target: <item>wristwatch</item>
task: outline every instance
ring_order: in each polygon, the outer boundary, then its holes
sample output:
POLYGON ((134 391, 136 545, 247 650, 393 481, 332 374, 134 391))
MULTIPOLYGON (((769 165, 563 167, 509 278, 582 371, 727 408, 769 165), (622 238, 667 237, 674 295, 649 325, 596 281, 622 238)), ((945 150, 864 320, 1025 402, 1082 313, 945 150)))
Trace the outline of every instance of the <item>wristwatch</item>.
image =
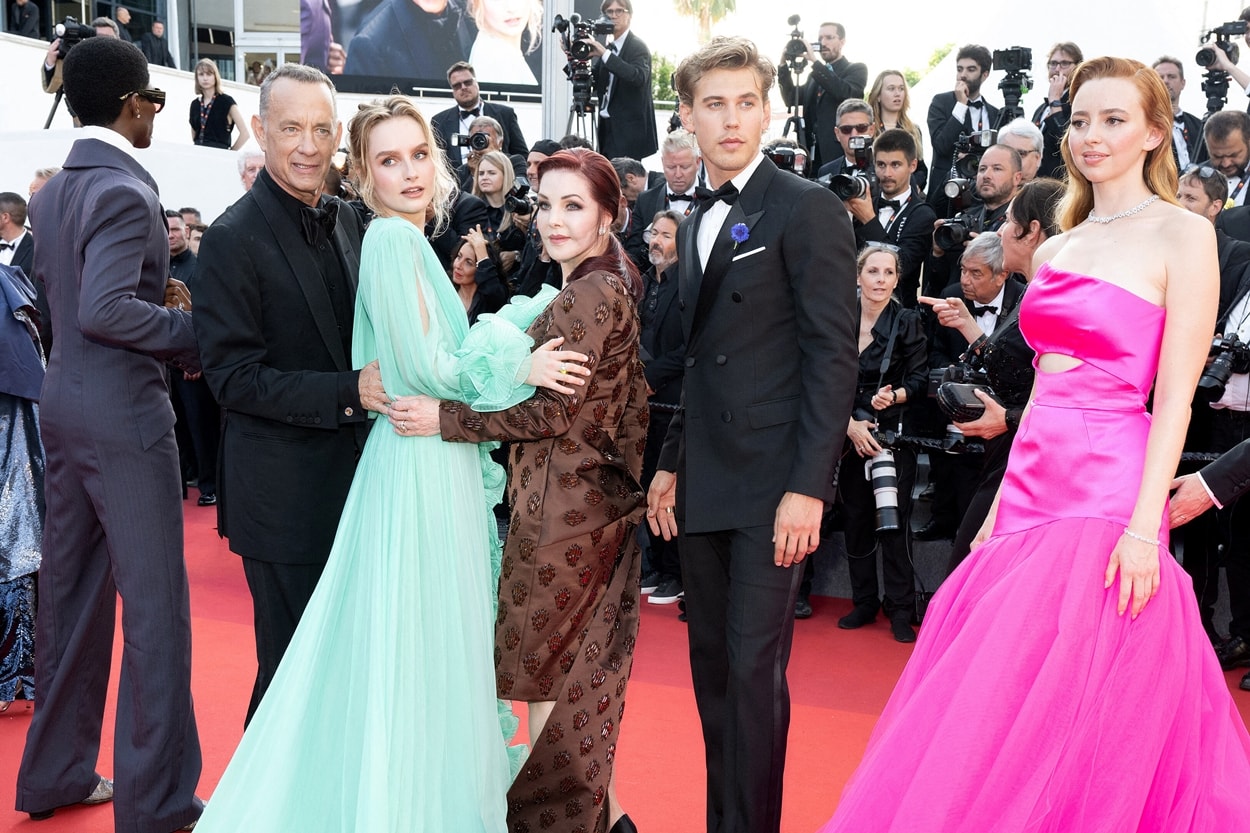
POLYGON ((1048 102, 1048 108, 1060 108, 1064 106, 1062 99, 1057 99, 1048 102))

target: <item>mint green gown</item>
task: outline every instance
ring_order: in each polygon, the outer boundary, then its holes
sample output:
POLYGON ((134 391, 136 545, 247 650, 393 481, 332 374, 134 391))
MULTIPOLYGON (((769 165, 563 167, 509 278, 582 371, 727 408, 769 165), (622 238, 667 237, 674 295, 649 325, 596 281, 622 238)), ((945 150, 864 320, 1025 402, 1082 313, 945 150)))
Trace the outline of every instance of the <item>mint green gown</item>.
MULTIPOLYGON (((508 745, 518 723, 508 707, 496 699, 493 654, 500 549, 491 508, 503 493, 504 471, 488 457, 491 444, 446 443, 438 437, 402 437, 381 421, 370 433, 349 494, 327 566, 275 677, 197 826, 199 833, 250 831, 323 831, 504 833, 507 794, 523 750, 508 745)), ((354 366, 378 359, 385 389, 392 397, 420 394, 466 401, 481 410, 499 410, 527 399, 535 389, 524 384, 532 342, 522 331, 551 299, 554 290, 509 306, 469 330, 463 305, 420 231, 403 219, 379 217, 370 226, 363 243, 353 342, 354 366), (421 296, 428 312, 428 332, 422 334, 421 296)))

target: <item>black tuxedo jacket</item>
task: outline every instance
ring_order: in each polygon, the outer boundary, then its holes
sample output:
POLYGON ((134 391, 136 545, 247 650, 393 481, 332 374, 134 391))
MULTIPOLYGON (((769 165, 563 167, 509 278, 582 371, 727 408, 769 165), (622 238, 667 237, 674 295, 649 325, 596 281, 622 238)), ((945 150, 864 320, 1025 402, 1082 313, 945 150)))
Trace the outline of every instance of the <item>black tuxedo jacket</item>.
POLYGON ((1045 101, 1033 114, 1032 121, 1043 133, 1043 149, 1037 177, 1063 178, 1065 166, 1061 153, 1061 145, 1070 119, 1071 109, 1068 92, 1065 90, 1061 97, 1064 106, 1057 110, 1052 110, 1045 101))
POLYGON ((652 97, 651 73, 652 61, 650 49, 631 29, 619 55, 609 50, 602 59, 595 59, 592 66, 594 78, 594 92, 601 103, 607 90, 609 77, 615 76, 612 95, 609 101, 610 133, 602 131, 599 152, 608 158, 627 157, 640 160, 654 154, 658 148, 658 134, 652 97), (602 138, 610 134, 610 140, 606 145, 602 138))
POLYGON ((1232 448, 1215 461, 1204 467, 1200 472, 1203 480, 1221 505, 1226 507, 1241 497, 1250 487, 1250 440, 1245 440, 1232 448))
MULTIPOLYGON (((1181 112, 1181 122, 1183 126, 1183 132, 1186 139, 1190 163, 1193 164, 1205 161, 1207 155, 1203 133, 1203 120, 1199 117, 1187 112, 1181 112)), ((1175 145, 1173 140, 1173 149, 1175 157, 1175 145)))
POLYGON ((465 234, 475 227, 480 225, 484 232, 489 224, 487 205, 482 199, 465 191, 461 190, 456 192, 448 224, 441 234, 434 235, 435 227, 433 222, 426 224, 425 231, 427 238, 444 268, 449 270, 456 249, 465 234))
MULTIPOLYGON (((655 214, 670 207, 667 198, 668 186, 666 181, 662 180, 659 184, 642 192, 638 197, 635 204, 640 219, 644 228, 653 220, 655 214)), ((686 216, 693 213, 697 200, 691 202, 691 209, 686 216)))
POLYGON ((139 45, 149 63, 153 65, 177 68, 176 62, 168 48, 168 42, 164 36, 158 37, 150 32, 143 34, 139 45))
POLYGON ((855 310, 854 237, 846 212, 832 192, 799 177, 786 174, 765 157, 754 171, 717 235, 706 269, 701 268, 696 242, 701 207, 678 228, 679 300, 686 345, 683 409, 672 421, 657 468, 678 473, 677 520, 687 534, 771 525, 784 492, 794 492, 832 501, 835 467, 844 442, 858 370, 855 310), (730 230, 739 223, 747 228, 748 239, 735 245, 730 230))
POLYGON ((654 392, 649 398, 651 402, 676 405, 680 402, 681 386, 685 365, 685 338, 678 298, 679 268, 675 263, 662 273, 663 280, 657 282, 653 266, 645 273, 644 297, 639 306, 641 355, 644 366, 644 373, 647 383, 654 392), (655 305, 651 307, 651 297, 653 286, 656 290, 655 305))
MULTIPOLYGON (((967 350, 969 343, 958 330, 938 325, 930 307, 925 307, 924 315, 928 323, 930 335, 929 367, 935 369, 944 368, 956 362, 961 354, 967 350)), ((1002 307, 998 312, 999 323, 1018 306, 1026 288, 1026 284, 1009 277, 1004 286, 1002 307)), ((971 312, 974 303, 965 297, 961 285, 957 282, 945 287, 938 297, 943 298, 960 297, 966 306, 971 312)))
POLYGON ((789 71, 783 64, 778 73, 778 82, 783 101, 788 106, 793 106, 796 101, 802 104, 805 146, 809 149, 811 169, 817 169, 824 164, 845 154, 836 134, 836 112, 839 105, 848 98, 864 98, 867 81, 867 66, 862 63, 853 63, 844 56, 830 63, 815 62, 811 67, 811 75, 801 88, 796 89, 789 71))
MULTIPOLYGON (((954 145, 962 133, 971 133, 974 129, 970 110, 961 123, 951 115, 956 102, 954 91, 936 94, 932 100, 927 117, 927 123, 933 149, 932 162, 930 166, 929 184, 926 190, 930 204, 937 205, 945 203, 946 198, 941 188, 948 180, 954 157, 954 145)), ((986 101, 983 128, 988 129, 996 126, 999 110, 986 101)))
POLYGON ((908 201, 892 219, 889 229, 884 228, 876 217, 866 224, 853 221, 857 247, 861 248, 870 241, 891 243, 899 246, 900 272, 897 293, 905 306, 914 308, 923 265, 931 251, 934 225, 937 218, 935 210, 924 199, 923 194, 913 190, 908 201))
MULTIPOLYGON (((277 188, 263 171, 254 187, 212 224, 202 238, 193 318, 203 358, 204 376, 224 412, 219 460, 218 505, 219 530, 235 553, 261 561, 291 564, 325 563, 368 429, 367 417, 358 397, 358 375, 344 349, 331 298, 313 250, 273 190, 277 188)), ((361 248, 361 229, 355 212, 341 204, 334 234, 343 268, 354 294, 361 248)))
MULTIPOLYGON (((504 152, 510 155, 518 154, 524 157, 528 155, 529 149, 518 123, 517 116, 514 109, 505 105, 481 102, 482 115, 492 118, 499 122, 503 128, 504 152)), ((453 106, 434 115, 430 121, 444 149, 451 152, 451 136, 459 132, 459 106, 453 106)), ((449 158, 449 162, 454 169, 460 162, 459 158, 453 159, 449 158)))
POLYGON ((1234 238, 1224 231, 1216 228, 1218 260, 1220 273, 1220 289, 1217 313, 1217 332, 1222 332, 1227 316, 1234 305, 1250 291, 1250 242, 1234 238))
POLYGON ((1218 231, 1222 231, 1231 237, 1246 242, 1250 242, 1250 206, 1238 206, 1223 210, 1216 216, 1215 226, 1218 231))

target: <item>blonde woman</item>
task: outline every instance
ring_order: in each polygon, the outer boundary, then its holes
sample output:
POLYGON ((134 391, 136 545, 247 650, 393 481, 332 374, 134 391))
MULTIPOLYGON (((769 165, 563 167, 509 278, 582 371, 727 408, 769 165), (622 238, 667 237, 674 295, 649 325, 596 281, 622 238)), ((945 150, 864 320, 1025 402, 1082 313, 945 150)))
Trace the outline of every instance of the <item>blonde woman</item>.
MULTIPOLYGON (((503 471, 488 458, 492 444, 452 444, 412 435, 407 426, 380 421, 369 434, 327 564, 277 673, 197 827, 198 831, 280 830, 506 833, 506 794, 515 772, 507 746, 517 720, 495 698, 493 661, 495 597, 501 555, 490 508, 502 496, 503 471)), ((350 154, 362 197, 377 214, 363 241, 352 356, 356 367, 377 360, 387 393, 467 397, 486 411, 523 401, 540 385, 569 394, 581 385, 583 353, 554 350, 555 339, 530 355, 532 340, 507 322, 469 332, 465 308, 422 233, 428 215, 442 228, 452 181, 427 120, 407 98, 396 96, 362 106, 349 127, 350 154)), ((531 319, 554 294, 553 289, 540 301, 528 299, 531 319)))
POLYGON ((468 11, 478 30, 470 52, 469 61, 475 68, 479 80, 488 82, 535 85, 539 82, 527 57, 534 54, 540 42, 543 13, 542 0, 469 0, 468 11))
POLYGON ((887 69, 878 74, 866 98, 873 111, 876 124, 875 134, 879 135, 887 129, 903 129, 910 133, 916 141, 917 170, 913 174, 912 179, 922 191, 927 178, 927 167, 924 161, 923 136, 919 127, 909 117, 910 101, 909 88, 905 77, 900 71, 887 69))
POLYGON ((189 121, 194 143, 203 146, 236 150, 242 148, 251 137, 240 109, 234 99, 222 91, 220 73, 214 61, 206 58, 198 62, 194 71, 197 95, 190 103, 189 121), (238 128, 238 138, 231 144, 230 135, 234 128, 238 128))

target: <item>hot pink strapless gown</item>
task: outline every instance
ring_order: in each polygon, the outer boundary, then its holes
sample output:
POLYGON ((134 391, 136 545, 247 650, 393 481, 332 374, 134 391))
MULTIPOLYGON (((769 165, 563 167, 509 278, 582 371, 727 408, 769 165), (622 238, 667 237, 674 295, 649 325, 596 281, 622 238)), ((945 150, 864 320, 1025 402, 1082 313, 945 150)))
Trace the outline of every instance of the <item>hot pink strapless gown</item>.
MULTIPOLYGON (((1160 591, 1136 620, 1116 614, 1118 583, 1104 590, 1104 571, 1137 499, 1150 418, 1143 407, 1158 365, 1165 311, 1113 283, 1044 266, 1038 272, 1022 304, 1020 328, 1036 352, 1072 355, 1085 363, 1063 373, 1038 373, 1033 407, 1013 443, 993 536, 958 568, 935 595, 911 658, 874 731, 862 763, 847 785, 835 815, 822 831, 1017 833, 1162 832, 1220 833, 1250 829, 1250 741, 1202 627, 1189 578, 1162 546, 1160 591)), ((1166 517, 1161 519, 1159 538, 1166 542, 1166 517)))

